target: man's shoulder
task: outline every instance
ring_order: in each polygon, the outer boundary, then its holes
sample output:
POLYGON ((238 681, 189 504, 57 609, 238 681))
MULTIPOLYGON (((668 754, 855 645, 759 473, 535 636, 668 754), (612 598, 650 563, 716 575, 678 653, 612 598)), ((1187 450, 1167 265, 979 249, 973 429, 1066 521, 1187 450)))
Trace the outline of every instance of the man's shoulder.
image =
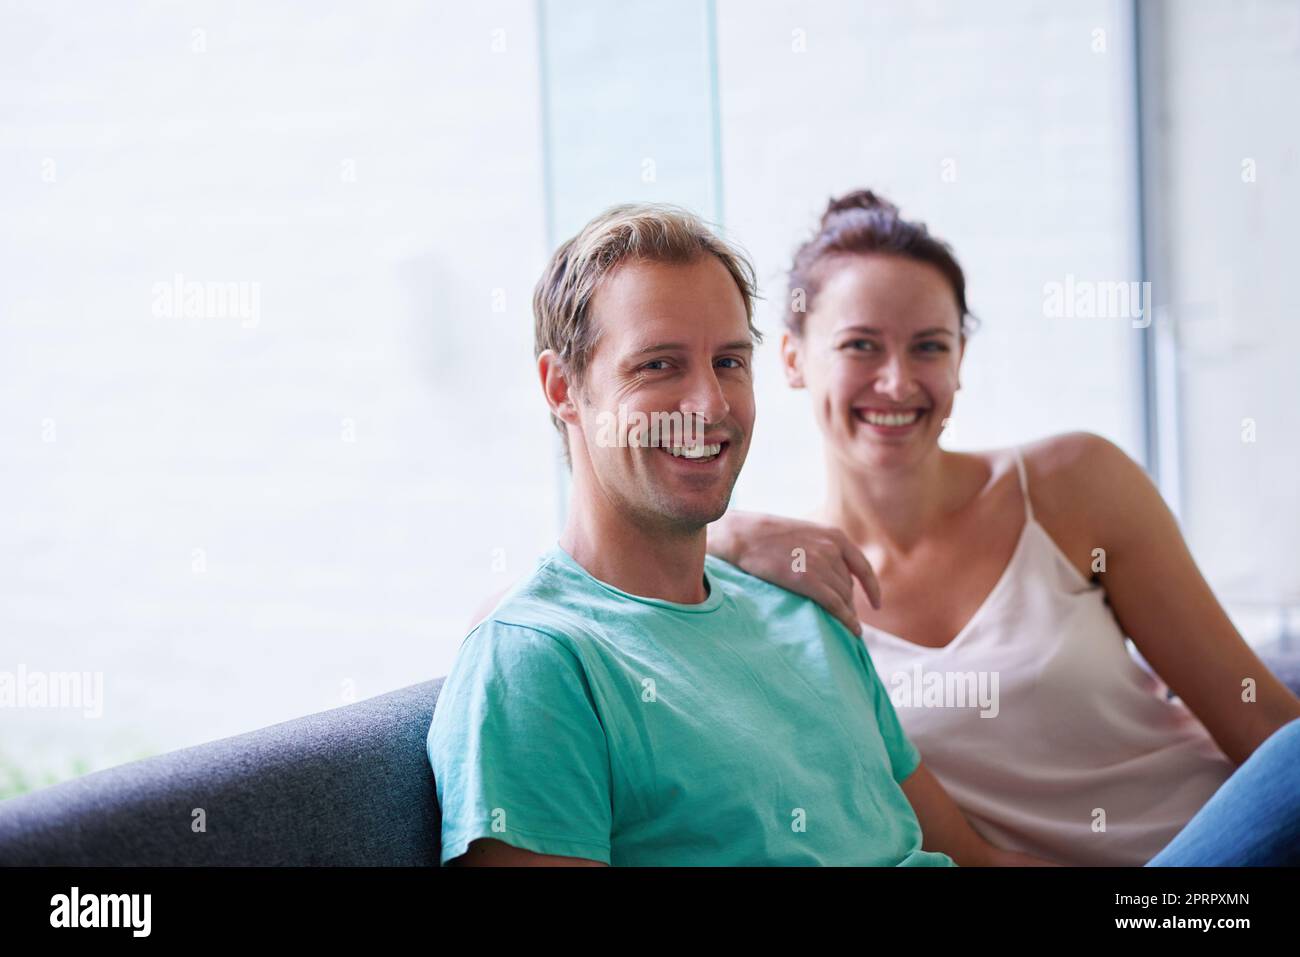
POLYGON ((705 560, 705 570, 728 590, 755 593, 762 593, 769 589, 777 589, 777 591, 786 591, 765 580, 750 574, 737 566, 711 554, 707 554, 705 560))
POLYGON ((710 555, 706 557, 706 569, 728 594, 735 598, 740 598, 753 603, 765 605, 779 605, 783 610, 792 611, 821 608, 816 603, 805 597, 764 579, 757 577, 718 557, 710 555))
POLYGON ((588 629, 588 616, 582 614, 584 582, 549 553, 542 557, 531 574, 517 582, 505 592, 495 606, 470 632, 466 639, 482 634, 537 633, 564 643, 585 633, 588 629))
MULTIPOLYGON (((530 575, 516 583, 466 638, 479 634, 530 632, 548 636, 576 652, 587 638, 600 639, 619 618, 643 610, 591 587, 589 580, 552 555, 544 556, 530 575)), ((812 600, 749 573, 712 555, 706 557, 705 566, 710 578, 729 600, 731 611, 767 627, 791 626, 806 629, 843 631, 845 637, 853 635, 812 600)))
POLYGON ((567 694, 584 683, 586 628, 582 617, 562 603, 568 593, 561 569, 554 569, 544 558, 532 573, 512 586, 487 616, 478 622, 463 638, 446 681, 443 696, 462 701, 499 701, 521 692, 536 696, 540 693, 567 694))
POLYGON ((713 578, 732 599, 741 614, 760 619, 773 625, 779 625, 785 622, 794 622, 803 627, 814 624, 852 636, 838 621, 813 600, 746 572, 738 567, 711 555, 706 558, 706 567, 713 578))
POLYGON ((502 588, 494 589, 491 595, 480 601, 471 619, 470 635, 486 623, 500 620, 499 616, 502 612, 522 623, 533 618, 545 622, 547 604, 561 597, 566 590, 561 575, 562 569, 557 568, 552 551, 540 556, 531 573, 502 588))

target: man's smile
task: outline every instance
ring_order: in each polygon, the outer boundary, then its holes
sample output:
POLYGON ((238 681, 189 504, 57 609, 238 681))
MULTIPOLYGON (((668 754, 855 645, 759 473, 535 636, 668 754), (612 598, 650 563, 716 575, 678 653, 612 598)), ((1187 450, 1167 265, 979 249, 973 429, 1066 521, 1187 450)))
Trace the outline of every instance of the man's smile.
POLYGON ((657 450, 672 459, 674 463, 693 472, 697 472, 717 467, 724 461, 731 446, 730 441, 724 440, 716 443, 704 443, 688 446, 660 446, 657 450))

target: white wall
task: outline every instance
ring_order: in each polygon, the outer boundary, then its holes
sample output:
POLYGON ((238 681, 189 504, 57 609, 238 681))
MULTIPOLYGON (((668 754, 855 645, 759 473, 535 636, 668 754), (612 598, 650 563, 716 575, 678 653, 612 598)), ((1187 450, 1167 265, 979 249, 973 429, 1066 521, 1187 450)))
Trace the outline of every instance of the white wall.
POLYGON ((535 9, 530 0, 482 4, 7 4, 0 29, 0 263, 0 541, 0 669, 103 671, 107 710, 98 722, 72 713, 0 711, 0 790, 5 762, 63 775, 75 758, 98 766, 265 725, 446 673, 476 601, 525 570, 554 537, 555 487, 548 420, 532 375, 531 289, 545 259, 535 9), (152 286, 180 273, 188 280, 259 283, 260 320, 156 318, 152 286))
POLYGON ((819 502, 823 479, 820 440, 803 392, 787 390, 779 371, 777 346, 788 266, 795 247, 811 234, 829 197, 857 187, 872 187, 953 245, 968 279, 968 302, 984 324, 968 345, 948 446, 962 448, 1003 446, 1074 428, 1100 432, 1140 457, 1139 396, 1135 360, 1137 330, 1125 319, 1057 319, 1044 316, 1043 284, 1073 275, 1098 282, 1137 279, 1132 231, 1134 166, 1130 139, 1132 58, 1120 6, 1106 0, 1060 4, 1035 2, 801 3, 778 0, 722 0, 718 5, 726 225, 755 256, 766 297, 762 326, 769 337, 759 364, 759 421, 751 454, 737 491, 735 505, 801 514, 819 502))
POLYGON ((1156 173, 1167 193, 1164 254, 1171 285, 1166 294, 1178 348, 1184 527, 1197 559, 1223 597, 1246 612, 1287 602, 1300 606, 1300 493, 1300 289, 1295 276, 1300 254, 1300 2, 1217 3, 1212 0, 1181 0, 1162 4, 1165 107, 1162 148, 1164 163, 1156 173))
MULTIPOLYGON (((0 712, 0 795, 15 764, 36 780, 235 733, 446 673, 477 601, 524 573, 555 538, 559 494, 554 439, 532 372, 531 291, 551 245, 609 202, 651 198, 724 214, 727 233, 754 254, 762 284, 759 428, 734 504, 799 514, 821 494, 820 442, 804 397, 783 386, 776 349, 785 268, 830 195, 864 185, 878 190, 954 244, 983 327, 970 342, 950 445, 1006 445, 1074 427, 1101 432, 1139 456, 1137 335, 1128 319, 1052 319, 1043 313, 1045 282, 1136 279, 1132 40, 1118 0, 876 3, 718 0, 716 105, 704 3, 545 2, 546 51, 531 0, 424 4, 8 3, 0 30, 0 670, 103 671, 107 701, 103 719, 38 710, 0 712), (154 284, 186 280, 254 283, 260 296, 257 320, 154 315, 154 284), (544 150, 541 82, 550 89, 550 138, 544 150)), ((1185 527, 1198 559, 1236 611, 1300 596, 1292 542, 1299 533, 1295 286, 1289 283, 1300 211, 1300 150, 1293 110, 1300 79, 1300 3, 1178 2, 1165 10, 1168 102, 1163 128, 1167 287, 1153 293, 1174 314, 1180 348, 1185 527), (1256 421, 1257 442, 1241 442, 1242 419, 1256 421), (1241 182, 1242 159, 1256 160, 1256 181, 1241 182)))

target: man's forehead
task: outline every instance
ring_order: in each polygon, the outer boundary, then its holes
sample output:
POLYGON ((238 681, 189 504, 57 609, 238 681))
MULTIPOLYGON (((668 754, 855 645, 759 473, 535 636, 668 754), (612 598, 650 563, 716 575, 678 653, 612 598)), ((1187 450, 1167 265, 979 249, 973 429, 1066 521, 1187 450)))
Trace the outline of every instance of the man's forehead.
POLYGON ((624 357, 653 352, 728 351, 752 351, 753 345, 747 318, 742 310, 736 317, 707 311, 688 315, 659 315, 651 313, 632 316, 608 317, 598 321, 602 326, 596 343, 599 351, 602 341, 610 354, 624 357))
POLYGON ((733 276, 716 257, 702 255, 688 262, 633 261, 617 265, 597 286, 592 299, 593 313, 618 312, 634 309, 641 315, 668 318, 682 314, 739 310, 743 314, 745 310, 744 298, 733 276))
POLYGON ((684 351, 699 349, 716 350, 730 344, 749 343, 751 339, 744 298, 727 269, 714 257, 701 257, 688 263, 630 262, 619 267, 595 290, 588 318, 595 328, 595 351, 617 359, 642 352, 672 348, 684 351))

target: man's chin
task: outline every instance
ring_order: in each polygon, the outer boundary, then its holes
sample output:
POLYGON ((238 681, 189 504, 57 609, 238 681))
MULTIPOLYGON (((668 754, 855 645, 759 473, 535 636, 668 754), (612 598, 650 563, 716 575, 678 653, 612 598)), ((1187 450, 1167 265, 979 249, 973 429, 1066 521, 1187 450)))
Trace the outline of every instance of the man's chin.
POLYGON ((725 474, 711 476, 683 474, 676 471, 666 474, 652 472, 641 476, 642 480, 630 488, 638 493, 621 499, 628 513, 636 515, 638 523, 648 530, 656 528, 667 534, 687 534, 699 531, 722 517, 727 510, 738 473, 729 469, 725 474))
POLYGON ((663 500, 655 510, 660 524, 675 531, 684 532, 695 532, 703 529, 723 516, 728 508, 730 495, 705 501, 688 501, 680 498, 663 500))

